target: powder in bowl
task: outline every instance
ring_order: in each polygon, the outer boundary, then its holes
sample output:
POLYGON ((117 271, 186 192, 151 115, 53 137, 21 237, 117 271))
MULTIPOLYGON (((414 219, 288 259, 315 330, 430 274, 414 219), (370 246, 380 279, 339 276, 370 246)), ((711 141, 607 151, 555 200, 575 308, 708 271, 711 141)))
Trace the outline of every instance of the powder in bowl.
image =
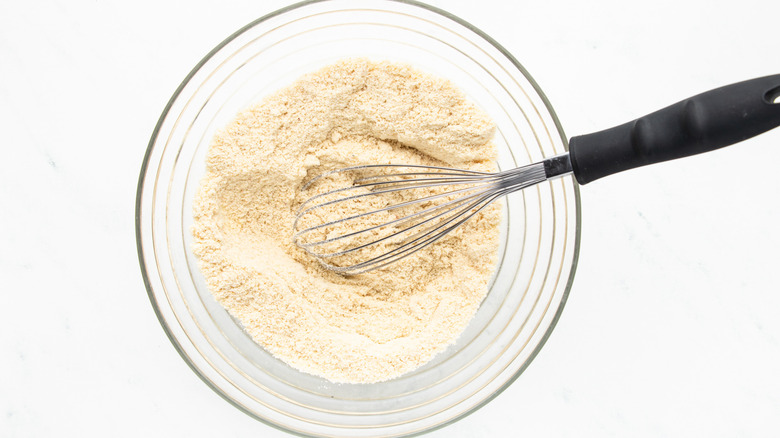
POLYGON ((499 242, 500 204, 493 204, 440 241, 410 257, 376 271, 348 277, 323 269, 316 260, 291 242, 295 212, 305 197, 298 192, 306 178, 337 168, 367 164, 416 164, 457 167, 482 171, 495 171, 496 148, 491 141, 495 128, 493 122, 449 82, 403 64, 351 58, 323 68, 274 93, 242 112, 215 136, 207 155, 207 170, 194 202, 193 249, 212 294, 243 326, 247 333, 267 351, 296 369, 337 382, 370 383, 391 379, 425 364, 458 338, 482 302, 495 266, 499 242))

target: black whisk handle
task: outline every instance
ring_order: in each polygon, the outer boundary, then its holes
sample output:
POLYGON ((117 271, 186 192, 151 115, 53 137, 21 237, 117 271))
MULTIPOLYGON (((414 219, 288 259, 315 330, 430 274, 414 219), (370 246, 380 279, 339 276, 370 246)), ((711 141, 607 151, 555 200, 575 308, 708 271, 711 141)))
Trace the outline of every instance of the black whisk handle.
POLYGON ((570 155, 573 173, 581 185, 609 175, 638 167, 707 152, 739 142, 780 126, 780 74, 733 84, 702 93, 622 125, 598 132, 570 138, 570 155))

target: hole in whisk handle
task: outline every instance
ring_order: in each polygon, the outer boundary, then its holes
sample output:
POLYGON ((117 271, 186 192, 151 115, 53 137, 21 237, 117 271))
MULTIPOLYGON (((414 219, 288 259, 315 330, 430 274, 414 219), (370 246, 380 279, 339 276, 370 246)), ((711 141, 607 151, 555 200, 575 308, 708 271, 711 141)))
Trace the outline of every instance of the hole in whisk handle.
POLYGON ((765 93, 764 97, 764 101, 770 104, 780 104, 780 84, 765 93))

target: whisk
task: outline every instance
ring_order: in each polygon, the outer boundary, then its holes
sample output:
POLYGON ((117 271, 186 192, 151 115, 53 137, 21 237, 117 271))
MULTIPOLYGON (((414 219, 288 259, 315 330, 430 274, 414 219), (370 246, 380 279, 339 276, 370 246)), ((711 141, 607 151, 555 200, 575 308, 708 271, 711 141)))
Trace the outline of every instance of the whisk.
POLYGON ((629 169, 710 151, 733 144, 780 126, 780 75, 773 75, 729 85, 697 95, 635 120, 603 131, 571 138, 568 152, 529 165, 494 173, 434 166, 403 164, 377 164, 347 167, 323 173, 304 184, 301 190, 306 191, 325 185, 329 190, 314 194, 299 206, 293 226, 295 244, 318 259, 325 268, 347 275, 354 275, 381 268, 407 257, 443 239, 502 196, 556 178, 572 174, 580 185, 629 169))

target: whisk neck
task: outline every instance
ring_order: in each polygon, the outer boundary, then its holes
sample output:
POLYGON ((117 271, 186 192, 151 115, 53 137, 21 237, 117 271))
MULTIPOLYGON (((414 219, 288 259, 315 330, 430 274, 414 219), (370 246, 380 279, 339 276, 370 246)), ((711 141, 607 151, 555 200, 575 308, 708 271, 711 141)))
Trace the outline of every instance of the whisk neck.
POLYGON ((564 176, 573 172, 572 165, 569 153, 565 153, 548 158, 543 161, 546 179, 549 179, 564 176))

